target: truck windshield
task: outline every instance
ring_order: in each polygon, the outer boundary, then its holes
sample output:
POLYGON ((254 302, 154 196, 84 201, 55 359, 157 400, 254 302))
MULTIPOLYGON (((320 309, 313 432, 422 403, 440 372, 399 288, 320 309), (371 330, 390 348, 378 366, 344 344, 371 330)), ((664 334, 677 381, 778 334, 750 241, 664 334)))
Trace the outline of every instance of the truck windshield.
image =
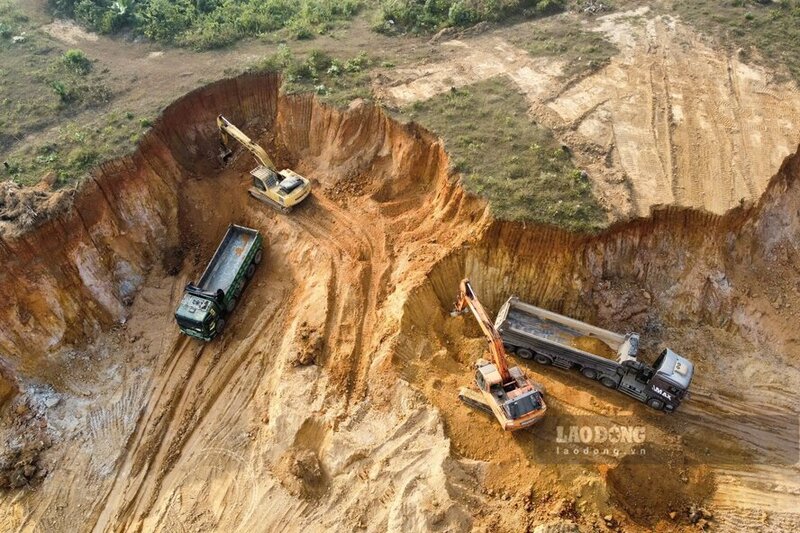
POLYGON ((181 317, 176 315, 176 320, 179 326, 184 329, 189 329, 202 332, 203 331, 203 327, 202 323, 186 319, 187 318, 181 317))
POLYGON ((541 408, 541 402, 536 391, 512 401, 510 401, 505 404, 506 415, 511 419, 516 419, 541 408))

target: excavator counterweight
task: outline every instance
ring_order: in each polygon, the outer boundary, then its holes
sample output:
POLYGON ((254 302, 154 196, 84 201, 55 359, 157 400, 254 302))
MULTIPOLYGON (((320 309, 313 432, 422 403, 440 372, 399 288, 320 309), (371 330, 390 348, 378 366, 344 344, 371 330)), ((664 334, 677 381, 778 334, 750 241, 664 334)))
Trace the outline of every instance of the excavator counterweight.
POLYGON ((546 408, 541 389, 525 375, 519 366, 509 366, 508 359, 499 333, 474 292, 468 279, 463 279, 460 285, 460 291, 452 314, 456 315, 471 311, 487 339, 491 361, 481 358, 476 361, 475 383, 477 390, 462 388, 459 393, 459 397, 463 402, 471 407, 491 412, 505 430, 512 431, 529 427, 537 422, 545 415, 546 408))
POLYGON ((311 191, 310 181, 304 177, 289 169, 278 171, 264 148, 254 142, 245 134, 223 116, 219 115, 216 122, 220 132, 221 149, 219 156, 222 163, 226 164, 232 156, 233 152, 230 146, 230 137, 234 138, 248 150, 260 165, 251 171, 252 185, 249 191, 250 195, 281 212, 288 213, 293 207, 307 198, 311 191))

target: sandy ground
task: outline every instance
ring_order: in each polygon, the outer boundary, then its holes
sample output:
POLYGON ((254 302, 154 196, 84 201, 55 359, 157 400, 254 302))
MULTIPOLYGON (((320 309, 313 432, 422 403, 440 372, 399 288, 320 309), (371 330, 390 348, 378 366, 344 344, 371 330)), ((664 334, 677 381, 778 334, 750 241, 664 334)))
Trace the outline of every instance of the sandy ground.
MULTIPOLYGON (((49 447, 31 466, 30 485, 0 493, 0 529, 12 531, 355 531, 525 531, 554 522, 561 531, 690 531, 689 514, 694 506, 711 512, 710 527, 720 531, 798 530, 797 408, 800 228, 800 160, 796 157, 767 185, 792 147, 794 93, 785 86, 765 85, 777 99, 755 89, 767 75, 709 50, 679 23, 644 15, 645 25, 619 16, 602 25, 624 51, 604 70, 567 88, 558 86, 559 63, 530 58, 491 34, 448 43, 454 71, 442 77, 437 62, 401 75, 395 98, 422 99, 450 86, 506 72, 531 96, 532 113, 570 138, 589 168, 599 164, 587 154, 600 145, 614 161, 596 188, 620 206, 618 215, 646 213, 654 204, 669 203, 720 212, 737 205, 743 190, 760 205, 721 216, 672 208, 590 238, 490 220, 483 202, 463 194, 439 140, 413 126, 401 126, 367 105, 340 114, 307 98, 278 98, 274 78, 232 80, 193 94, 168 109, 132 158, 107 166, 79 192, 72 212, 54 212, 52 222, 17 236, 3 225, 0 285, 11 303, 0 310, 0 347, 8 359, 0 390, 6 396, 1 438, 47 438, 49 447), (692 397, 675 416, 661 415, 571 373, 525 366, 546 387, 548 422, 523 435, 502 434, 492 420, 459 404, 454 391, 470 382, 470 365, 484 348, 474 323, 447 315, 460 278, 469 274, 488 308, 494 310, 510 295, 621 331, 644 331, 649 352, 667 344, 698 363, 692 397), (265 234, 269 252, 221 338, 207 345, 181 336, 170 319, 185 283, 197 276, 231 221, 254 226, 265 234), (284 163, 314 180, 314 195, 289 217, 273 213, 245 195, 252 160, 240 152, 228 168, 217 167, 213 118, 224 106, 284 163), (556 428, 581 422, 606 423, 620 420, 647 428, 657 460, 553 461, 548 439, 556 428), (680 175, 704 176, 701 155, 712 140, 731 149, 725 161, 726 186, 703 177, 679 196, 680 175), (740 93, 713 93, 740 103, 729 130, 705 111, 713 97, 695 87, 726 87, 726 78, 740 93), (734 135, 760 116, 765 153, 747 149, 756 134, 734 135), (646 120, 632 107, 641 99, 670 119, 646 120), (668 154, 676 160, 656 178, 646 161, 668 154), (786 418, 749 418, 753 413, 784 414, 786 418), (683 50, 680 39, 692 39, 694 50, 683 50), (688 61, 696 53, 709 54, 705 62, 688 61)), ((141 60, 181 62, 181 52, 158 54, 131 47, 141 60)))
POLYGON ((740 204, 757 200, 782 159, 791 153, 800 138, 800 93, 794 83, 773 83, 771 73, 711 47, 706 40, 676 18, 651 15, 646 7, 637 11, 612 14, 583 22, 587 30, 600 32, 620 50, 606 67, 582 79, 567 79, 563 74, 563 63, 556 57, 533 58, 507 41, 502 29, 474 38, 445 41, 439 46, 447 51, 445 60, 391 72, 382 88, 387 100, 401 106, 497 75, 507 75, 529 99, 533 117, 560 133, 589 170, 602 203, 611 208, 615 218, 633 215, 646 216, 654 205, 682 205, 722 213, 740 204))

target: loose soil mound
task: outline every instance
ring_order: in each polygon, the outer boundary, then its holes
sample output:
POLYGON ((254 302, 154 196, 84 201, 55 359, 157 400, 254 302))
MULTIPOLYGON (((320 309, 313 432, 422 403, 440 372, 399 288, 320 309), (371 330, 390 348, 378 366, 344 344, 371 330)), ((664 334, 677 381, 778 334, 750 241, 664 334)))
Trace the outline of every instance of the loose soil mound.
POLYGON ((615 466, 608 471, 606 480, 610 494, 614 502, 639 524, 651 526, 667 517, 672 511, 685 522, 690 513, 688 509, 700 507, 711 497, 715 489, 714 475, 709 468, 686 455, 652 448, 648 457, 626 456, 615 466))

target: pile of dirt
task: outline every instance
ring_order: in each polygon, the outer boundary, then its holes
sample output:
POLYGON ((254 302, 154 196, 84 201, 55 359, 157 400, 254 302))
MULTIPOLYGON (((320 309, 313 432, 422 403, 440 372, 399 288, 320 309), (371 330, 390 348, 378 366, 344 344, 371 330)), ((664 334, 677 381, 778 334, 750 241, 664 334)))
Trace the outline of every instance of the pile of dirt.
POLYGON ((311 326, 305 321, 298 328, 296 335, 297 352, 293 362, 296 365, 304 366, 314 364, 323 352, 324 339, 318 329, 311 326))
POLYGON ((291 495, 306 499, 317 498, 326 490, 326 483, 325 474, 320 463, 319 458, 315 452, 309 449, 302 448, 297 450, 293 449, 288 450, 279 461, 274 471, 275 475, 283 486, 291 495))
POLYGON ((585 336, 582 336, 571 339, 570 345, 580 350, 606 358, 611 359, 616 359, 616 352, 602 340, 595 337, 585 336))
POLYGON ((23 187, 12 181, 0 181, 0 234, 10 231, 16 233, 27 230, 52 217, 64 212, 69 208, 74 190, 50 191, 51 184, 49 180, 44 179, 35 187, 23 187))
POLYGON ((25 396, 17 396, 15 401, 0 416, 0 441, 4 442, 0 455, 0 489, 14 489, 38 485, 47 474, 47 469, 41 461, 41 454, 52 445, 52 441, 48 431, 47 419, 42 408, 25 396))

